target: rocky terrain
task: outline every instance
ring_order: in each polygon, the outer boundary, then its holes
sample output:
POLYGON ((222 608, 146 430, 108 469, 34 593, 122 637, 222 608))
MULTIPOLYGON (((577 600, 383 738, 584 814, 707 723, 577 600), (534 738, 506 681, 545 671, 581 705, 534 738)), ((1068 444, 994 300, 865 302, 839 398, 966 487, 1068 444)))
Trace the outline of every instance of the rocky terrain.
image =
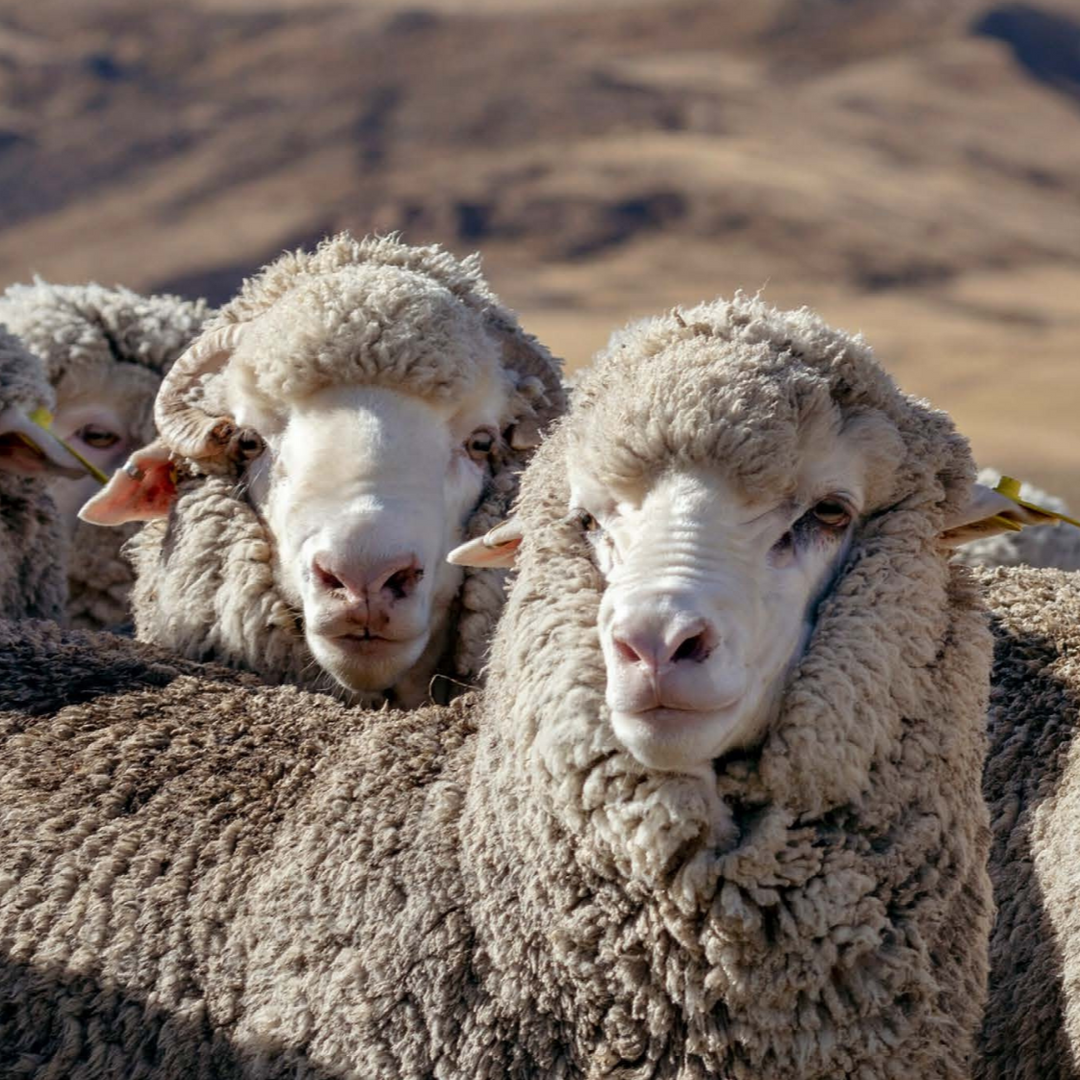
POLYGON ((403 230, 409 240, 440 240, 460 252, 481 248, 491 281, 529 326, 576 366, 626 319, 742 287, 785 305, 811 304, 840 325, 866 332, 903 385, 952 410, 984 461, 1080 500, 1080 2, 990 3, 965 0, 578 0, 169 0, 7 0, 0 10, 0 285, 39 273, 62 281, 85 278, 226 299, 244 275, 286 247, 309 243, 332 229, 403 230))

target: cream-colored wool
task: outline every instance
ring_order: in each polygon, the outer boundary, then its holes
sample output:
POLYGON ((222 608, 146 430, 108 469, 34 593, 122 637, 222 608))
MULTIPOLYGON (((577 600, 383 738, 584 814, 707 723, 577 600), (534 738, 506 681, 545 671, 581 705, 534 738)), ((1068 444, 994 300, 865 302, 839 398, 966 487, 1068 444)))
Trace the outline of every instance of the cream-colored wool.
MULTIPOLYGON (((1080 529, 1064 521, 1052 526, 1025 528, 1018 532, 1008 532, 974 541, 957 548, 956 561, 972 567, 1016 566, 1022 565, 1069 570, 1080 570, 1080 529)), ((1064 501, 1024 482, 1021 488, 1021 498, 1062 514, 1070 513, 1064 501)), ((987 468, 979 471, 978 482, 993 488, 1001 478, 1001 472, 987 468)))
MULTIPOLYGON (((481 275, 477 256, 459 260, 437 247, 411 247, 392 237, 360 240, 341 234, 320 244, 316 251, 287 253, 250 280, 207 328, 251 323, 224 373, 204 381, 199 391, 208 402, 219 396, 218 379, 239 378, 251 393, 272 401, 338 384, 371 384, 398 388, 425 397, 454 398, 468 393, 484 364, 499 362, 513 389, 499 427, 507 436, 519 425, 543 428, 566 407, 557 361, 500 305, 481 275)), ((278 586, 272 537, 246 497, 238 473, 214 474, 214 465, 195 461, 168 521, 151 522, 130 545, 137 578, 134 599, 137 635, 195 659, 212 659, 255 672, 271 682, 286 681, 351 700, 353 695, 320 669, 306 645, 300 614, 286 600, 278 586)), ((503 600, 503 570, 467 570, 452 617, 450 654, 441 659, 439 695, 477 681, 503 600)), ((467 524, 467 538, 481 535, 509 514, 530 449, 515 450, 506 440, 493 475, 467 524)))
MULTIPOLYGON (((48 480, 44 477, 26 477, 12 474, 0 467, 0 619, 61 618, 68 593, 63 571, 67 563, 68 539, 61 528, 56 508, 48 492, 48 480)), ((0 413, 9 407, 17 407, 24 413, 56 407, 54 393, 47 380, 40 361, 0 324, 0 413)))
MULTIPOLYGON (((57 285, 36 278, 32 284, 12 285, 0 295, 0 317, 45 363, 48 377, 56 392, 57 406, 86 397, 112 401, 126 421, 135 448, 154 440, 153 402, 163 375, 199 330, 209 313, 204 301, 192 302, 173 295, 142 296, 123 287, 107 288, 95 284, 57 285)), ((89 629, 113 628, 130 621, 129 598, 134 575, 129 562, 119 554, 123 543, 137 532, 137 524, 108 529, 78 522, 70 541, 74 555, 68 566, 69 597, 65 616, 72 625, 89 629)))
POLYGON ((1000 568, 979 572, 993 616, 995 659, 989 717, 990 745, 984 781, 993 832, 990 866, 998 912, 991 940, 990 994, 975 1076, 981 1080, 1076 1080, 1080 1075, 1080 851, 1077 826, 1080 804, 1080 574, 1046 570, 1000 568))
POLYGON ((645 323, 582 379, 573 410, 529 466, 518 513, 528 532, 482 696, 406 713, 349 711, 292 689, 231 688, 192 676, 149 691, 133 664, 119 684, 84 645, 52 636, 0 650, 23 681, 0 699, 10 734, 0 756, 8 827, 0 835, 0 869, 13 884, 0 900, 0 942, 12 967, 8 1008, 0 1011, 0 1045, 28 1076, 110 1077, 537 1078, 792 1080, 966 1078, 985 993, 990 906, 987 815, 979 793, 991 638, 976 589, 936 544, 945 513, 963 502, 974 471, 966 445, 943 415, 897 392, 860 341, 830 330, 807 312, 779 313, 744 297, 645 323), (698 461, 781 494, 805 425, 825 411, 839 423, 868 416, 904 450, 876 470, 865 518, 763 746, 718 760, 713 781, 648 771, 614 741, 604 705, 605 672, 595 629, 600 583, 579 523, 567 517, 566 455, 616 471, 698 461), (82 666, 55 665, 68 649, 82 666))

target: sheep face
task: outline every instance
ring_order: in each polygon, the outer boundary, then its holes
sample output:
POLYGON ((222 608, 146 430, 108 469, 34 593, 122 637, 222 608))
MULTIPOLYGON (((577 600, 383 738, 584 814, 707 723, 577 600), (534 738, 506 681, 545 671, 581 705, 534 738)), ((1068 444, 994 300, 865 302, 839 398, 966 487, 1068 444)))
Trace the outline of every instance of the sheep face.
POLYGON ((607 674, 606 698, 615 735, 643 765, 666 770, 697 771, 727 751, 758 742, 776 712, 787 675, 806 645, 818 601, 828 590, 850 544, 854 523, 864 506, 866 481, 863 459, 843 433, 829 441, 818 433, 784 491, 749 494, 731 481, 718 464, 693 467, 676 464, 657 473, 603 484, 585 469, 571 467, 571 514, 577 517, 605 584, 597 621, 607 674))
MULTIPOLYGON (((142 443, 145 431, 152 426, 151 419, 152 403, 161 380, 156 371, 131 364, 125 366, 123 379, 115 378, 109 368, 96 369, 83 377, 76 393, 66 393, 62 382, 58 392, 53 431, 107 477, 112 475, 142 443)), ((54 482, 51 492, 69 534, 73 534, 77 526, 79 509, 99 490, 99 481, 83 470, 78 479, 61 479, 54 482)))
POLYGON ((250 495, 274 539, 281 592, 302 612, 307 644, 318 663, 346 689, 373 693, 394 686, 400 700, 424 699, 431 667, 445 648, 444 631, 463 572, 445 562, 445 555, 462 537, 463 527, 491 475, 492 462, 500 450, 498 425, 508 398, 499 369, 493 369, 461 400, 425 398, 396 388, 350 385, 322 389, 294 403, 287 413, 261 414, 237 408, 239 420, 260 430, 268 449, 249 469, 250 495), (414 687, 404 677, 417 667, 414 687))

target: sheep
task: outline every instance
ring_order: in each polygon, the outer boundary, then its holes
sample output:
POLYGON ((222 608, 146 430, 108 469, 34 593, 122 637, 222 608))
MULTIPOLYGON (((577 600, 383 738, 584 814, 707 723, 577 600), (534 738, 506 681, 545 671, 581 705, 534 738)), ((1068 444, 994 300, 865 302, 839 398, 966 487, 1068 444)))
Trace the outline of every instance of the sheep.
POLYGON ((386 700, 408 707, 428 701, 434 675, 440 696, 477 680, 492 627, 503 602, 501 570, 463 571, 442 562, 449 548, 504 518, 516 493, 518 472, 538 441, 540 430, 566 407, 557 361, 499 304, 480 273, 478 256, 459 261, 436 246, 412 247, 393 237, 356 240, 344 232, 308 252, 288 253, 267 267, 224 307, 165 379, 155 407, 160 442, 140 452, 81 513, 92 522, 150 521, 129 546, 136 569, 133 603, 137 636, 194 659, 210 659, 358 703, 386 700))
MULTIPOLYGON (((1070 570, 1080 570, 1080 528, 1066 520, 1051 528, 1028 528, 1018 532, 1008 532, 983 539, 977 539, 958 548, 955 557, 960 562, 974 567, 1013 566, 1023 565, 1070 570)), ((1065 502, 1025 483, 1020 490, 1022 498, 1064 515, 1070 513, 1065 502)), ((1002 474, 994 469, 986 468, 979 471, 978 482, 993 488, 1000 479, 1002 474)))
POLYGON ((40 359, 28 351, 19 340, 0 325, 0 619, 55 618, 62 616, 67 590, 65 575, 67 540, 48 489, 48 479, 53 476, 79 477, 85 475, 84 466, 40 422, 56 403, 40 359))
POLYGON ((983 784, 994 831, 989 863, 998 912, 991 939, 990 993, 975 1072, 976 1080, 1065 1080, 1080 1077, 1080 963, 1078 905, 1077 813, 1080 796, 1080 647, 1080 574, 1055 570, 1003 567, 978 571, 993 615, 995 659, 989 715, 989 749, 983 784))
POLYGON ((0 942, 11 966, 0 1043, 25 1077, 500 1077, 812 1080, 967 1076, 985 991, 991 910, 987 815, 980 793, 991 640, 979 592, 942 542, 985 514, 967 445, 944 415, 898 392, 861 340, 830 329, 806 310, 784 313, 742 296, 655 318, 624 337, 581 378, 571 407, 526 470, 515 522, 459 549, 454 558, 518 563, 483 691, 410 711, 346 709, 293 688, 225 687, 192 674, 160 688, 129 665, 122 681, 69 636, 8 630, 0 657, 0 716, 3 720, 0 942))
MULTIPOLYGON (((55 432, 107 478, 135 450, 154 439, 153 401, 165 371, 192 339, 209 314, 205 303, 168 295, 143 296, 122 287, 106 288, 96 284, 56 285, 37 278, 31 284, 12 285, 0 295, 0 320, 43 360, 56 394, 55 432)), ((98 488, 98 481, 84 471, 79 479, 57 479, 51 488, 77 556, 68 565, 69 596, 65 618, 74 626, 97 629, 117 627, 130 621, 128 598, 134 574, 119 548, 138 528, 103 529, 78 521, 78 510, 98 488)))

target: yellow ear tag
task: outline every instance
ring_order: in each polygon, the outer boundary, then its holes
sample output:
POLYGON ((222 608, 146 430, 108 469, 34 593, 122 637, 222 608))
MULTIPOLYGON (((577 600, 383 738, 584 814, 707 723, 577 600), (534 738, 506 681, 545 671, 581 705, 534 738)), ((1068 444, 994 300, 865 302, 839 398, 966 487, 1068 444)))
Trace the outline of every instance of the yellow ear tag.
POLYGON ((29 419, 58 442, 74 457, 80 462, 83 466, 100 484, 104 485, 109 481, 105 473, 90 462, 66 442, 51 432, 50 428, 53 421, 53 415, 43 407, 34 410, 27 414, 29 419))
MULTIPOLYGON (((1003 475, 994 490, 1023 507, 1080 528, 1080 521, 1057 512, 1023 500, 1019 497, 1021 488, 1021 481, 1014 478, 1003 475)), ((993 520, 999 521, 1006 520, 999 517, 993 520)), ((1014 526, 1018 531, 1021 526, 1014 526)))

